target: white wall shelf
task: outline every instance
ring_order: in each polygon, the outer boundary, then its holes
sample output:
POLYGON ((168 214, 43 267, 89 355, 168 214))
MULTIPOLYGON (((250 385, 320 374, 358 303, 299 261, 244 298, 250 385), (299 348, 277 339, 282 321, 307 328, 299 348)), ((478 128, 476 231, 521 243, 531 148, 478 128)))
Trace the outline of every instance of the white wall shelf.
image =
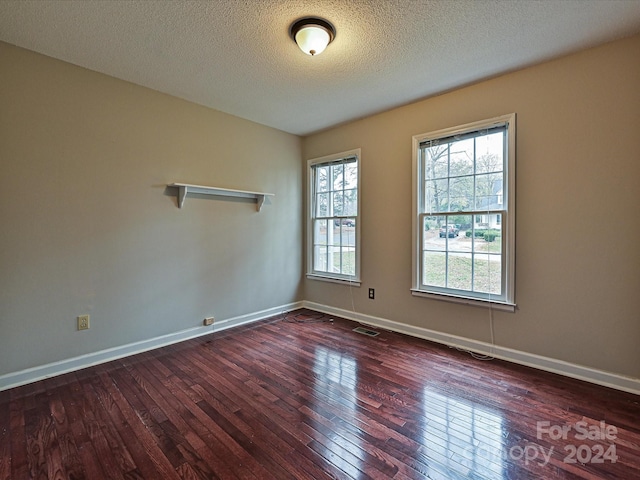
POLYGON ((235 197, 255 199, 257 204, 257 210, 260 211, 267 197, 276 195, 271 193, 257 192, 229 189, 216 187, 177 183, 172 183, 167 185, 170 187, 178 188, 178 204, 179 208, 183 207, 185 199, 188 193, 196 194, 213 195, 231 197, 235 197))

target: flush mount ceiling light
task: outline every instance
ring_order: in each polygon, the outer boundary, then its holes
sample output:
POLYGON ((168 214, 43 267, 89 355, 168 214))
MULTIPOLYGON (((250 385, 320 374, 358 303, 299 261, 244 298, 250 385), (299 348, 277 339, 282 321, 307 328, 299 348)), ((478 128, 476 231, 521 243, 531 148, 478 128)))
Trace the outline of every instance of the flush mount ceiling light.
POLYGON ((335 37, 335 28, 328 21, 314 17, 308 17, 295 21, 290 28, 290 35, 304 53, 314 56, 323 52, 327 46, 335 37))

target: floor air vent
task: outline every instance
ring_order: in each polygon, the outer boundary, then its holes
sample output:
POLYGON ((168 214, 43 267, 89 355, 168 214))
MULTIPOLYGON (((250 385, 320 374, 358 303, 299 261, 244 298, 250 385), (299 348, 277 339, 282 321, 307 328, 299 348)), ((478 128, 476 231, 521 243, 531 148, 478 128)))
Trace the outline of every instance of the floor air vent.
POLYGON ((362 327, 357 327, 352 330, 355 332, 369 336, 374 337, 380 334, 378 332, 362 327))

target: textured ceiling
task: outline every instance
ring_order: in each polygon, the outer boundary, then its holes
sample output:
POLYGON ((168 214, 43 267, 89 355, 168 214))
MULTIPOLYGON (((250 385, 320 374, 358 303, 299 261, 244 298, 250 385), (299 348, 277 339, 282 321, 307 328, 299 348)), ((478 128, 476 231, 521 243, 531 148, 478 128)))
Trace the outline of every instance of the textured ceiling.
POLYGON ((575 51, 640 32, 640 0, 249 0, 171 1, 136 0, 118 1, 53 1, 0 0, 0 40, 266 125, 302 135, 575 51), (322 55, 313 58, 302 53, 287 35, 291 22, 309 14, 324 17, 336 25, 337 37, 322 55))

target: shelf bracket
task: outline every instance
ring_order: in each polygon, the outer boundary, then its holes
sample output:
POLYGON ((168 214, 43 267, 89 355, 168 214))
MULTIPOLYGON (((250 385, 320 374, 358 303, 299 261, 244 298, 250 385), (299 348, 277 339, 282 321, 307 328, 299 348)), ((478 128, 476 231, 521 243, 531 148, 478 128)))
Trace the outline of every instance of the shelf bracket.
POLYGON ((178 194, 178 207, 181 208, 183 207, 184 203, 187 193, 187 186, 179 186, 178 189, 179 189, 178 194))

